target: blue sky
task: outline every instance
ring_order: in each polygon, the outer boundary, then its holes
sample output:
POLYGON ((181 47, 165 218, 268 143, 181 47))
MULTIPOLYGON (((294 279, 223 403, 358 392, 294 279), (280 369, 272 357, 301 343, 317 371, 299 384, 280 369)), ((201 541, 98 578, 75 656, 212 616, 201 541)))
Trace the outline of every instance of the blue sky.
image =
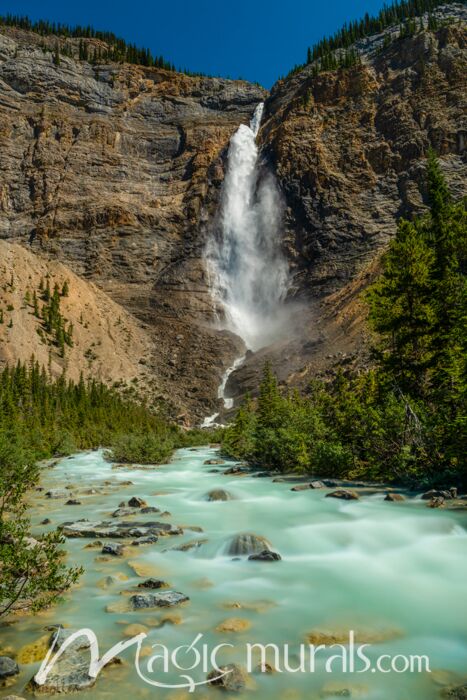
POLYGON ((307 46, 337 29, 346 21, 360 18, 367 11, 371 14, 375 13, 383 6, 383 0, 279 0, 195 0, 167 0, 156 2, 137 0, 77 0, 69 2, 54 0, 7 0, 0 3, 0 13, 28 14, 32 19, 41 18, 75 24, 91 24, 97 29, 107 29, 133 43, 150 48, 154 54, 161 54, 177 66, 216 75, 239 77, 258 82, 269 88, 279 76, 286 74, 293 65, 304 62, 307 46))

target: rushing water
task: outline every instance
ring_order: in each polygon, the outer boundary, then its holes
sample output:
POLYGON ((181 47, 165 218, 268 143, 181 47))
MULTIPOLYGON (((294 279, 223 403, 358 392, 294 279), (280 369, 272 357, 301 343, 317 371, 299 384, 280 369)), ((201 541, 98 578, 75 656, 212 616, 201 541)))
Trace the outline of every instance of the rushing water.
MULTIPOLYGON (((129 623, 152 624, 167 613, 181 615, 181 623, 150 628, 149 645, 160 641, 170 648, 190 643, 199 632, 210 647, 226 641, 236 646, 218 657, 221 662, 243 661, 245 642, 274 643, 298 648, 311 630, 365 630, 373 634, 389 632, 387 640, 373 646, 369 655, 392 654, 429 654, 433 674, 401 673, 328 674, 320 662, 315 673, 253 674, 255 689, 248 693, 257 700, 296 700, 322 697, 330 689, 351 689, 352 697, 386 700, 434 700, 439 697, 439 670, 462 673, 467 665, 466 618, 467 543, 465 514, 426 508, 426 503, 415 498, 403 503, 385 503, 384 494, 369 490, 360 501, 346 502, 324 497, 326 490, 291 492, 289 483, 274 483, 270 478, 236 477, 213 472, 203 461, 218 457, 216 450, 206 448, 178 451, 169 465, 145 469, 112 469, 99 452, 79 454, 46 471, 43 482, 47 488, 69 485, 83 505, 71 506, 35 493, 31 506, 34 527, 47 515, 53 527, 64 521, 85 518, 92 520, 107 519, 120 502, 136 495, 172 514, 163 518, 174 524, 203 527, 202 534, 186 529, 184 535, 161 538, 157 544, 133 549, 128 557, 101 561, 99 549, 86 549, 87 539, 67 540, 70 562, 83 564, 87 570, 80 583, 61 605, 37 616, 25 618, 1 630, 1 644, 17 648, 42 636, 46 625, 61 623, 74 628, 91 627, 99 638, 101 653, 123 638, 129 623), (124 598, 119 592, 131 590, 140 581, 127 562, 148 565, 146 574, 160 577, 190 597, 190 603, 166 611, 106 612, 106 607, 124 598), (226 544, 233 534, 249 531, 267 538, 283 560, 276 563, 258 563, 226 555, 226 544), (222 621, 233 616, 249 622, 251 626, 247 632, 225 633, 214 631, 222 621), (228 502, 208 502, 204 496, 212 488, 224 488, 234 497, 228 502), (164 550, 190 540, 207 538, 206 544, 187 552, 164 550), (120 573, 129 578, 102 589, 101 582, 107 575, 120 573), (106 493, 86 494, 92 486, 106 493), (239 603, 242 607, 229 609, 230 603, 239 603)), ((143 698, 155 693, 169 700, 190 698, 181 691, 155 690, 138 678, 133 667, 134 649, 122 653, 127 663, 100 676, 94 688, 84 693, 85 698, 143 698)), ((5 692, 29 697, 23 686, 36 670, 39 664, 22 664, 20 680, 5 692)), ((222 697, 221 692, 201 685, 192 696, 199 699, 222 697)), ((158 674, 158 679, 177 681, 178 676, 158 674)), ((195 680, 202 680, 206 674, 194 671, 195 680)), ((156 514, 137 518, 160 519, 156 514)))
POLYGON ((213 294, 224 306, 226 326, 241 337, 249 348, 255 350, 270 343, 278 337, 284 320, 280 309, 287 290, 288 278, 287 265, 281 251, 282 204, 278 188, 272 173, 260 170, 256 138, 260 125, 263 109, 262 103, 256 109, 249 127, 242 124, 230 140, 227 170, 223 188, 220 212, 220 225, 209 243, 207 253, 208 266, 211 273, 213 294))

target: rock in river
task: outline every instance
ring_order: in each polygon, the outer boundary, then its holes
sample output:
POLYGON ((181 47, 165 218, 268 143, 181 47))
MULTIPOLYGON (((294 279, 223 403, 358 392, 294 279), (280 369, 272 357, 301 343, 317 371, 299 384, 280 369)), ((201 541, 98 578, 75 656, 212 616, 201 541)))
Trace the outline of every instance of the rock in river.
POLYGON ((102 548, 102 553, 121 557, 124 553, 124 549, 123 545, 116 543, 105 543, 102 548))
POLYGON ((155 594, 136 594, 130 597, 129 601, 133 610, 161 607, 172 607, 189 600, 189 597, 182 593, 170 590, 168 591, 155 594))
POLYGON ((160 536, 165 535, 176 535, 183 534, 183 530, 179 527, 168 523, 148 521, 149 522, 132 522, 128 523, 105 521, 96 521, 92 522, 85 519, 77 521, 66 522, 61 525, 61 529, 64 536, 70 538, 80 537, 87 538, 138 538, 150 535, 160 536))
POLYGON ((254 554, 262 552, 270 549, 270 544, 264 537, 249 533, 241 533, 234 536, 230 541, 227 548, 226 553, 233 556, 254 554))
POLYGON ((142 508, 147 506, 147 503, 142 498, 134 496, 135 497, 130 498, 128 502, 128 506, 130 507, 137 508, 142 508))
POLYGON ((345 489, 339 489, 337 490, 326 494, 326 497, 330 497, 347 500, 359 500, 359 495, 354 491, 349 490, 345 489))
POLYGON ((213 489, 206 494, 206 500, 211 501, 225 501, 232 500, 231 494, 223 489, 213 489))
POLYGON ((464 684, 460 686, 452 686, 444 689, 441 693, 441 697, 446 699, 453 700, 467 700, 467 684, 464 684))
POLYGON ((14 660, 7 656, 0 656, 0 681, 15 675, 19 674, 19 669, 18 665, 14 660))
POLYGON ((169 584, 162 580, 151 577, 142 582, 138 584, 138 588, 153 589, 169 588, 169 584))
POLYGON ((395 493, 387 493, 384 499, 386 501, 396 502, 400 501, 405 501, 405 497, 401 494, 395 493))
POLYGON ((248 675, 246 671, 236 664, 228 664, 210 672, 207 677, 210 685, 218 687, 227 692, 232 692, 237 693, 241 692, 245 689, 248 679, 248 675))
POLYGON ((277 553, 269 550, 265 550, 261 552, 256 554, 251 554, 247 560, 264 562, 279 561, 281 560, 281 556, 277 553))
POLYGON ((220 465, 225 463, 224 460, 220 459, 207 459, 209 460, 205 460, 204 464, 207 465, 220 465))

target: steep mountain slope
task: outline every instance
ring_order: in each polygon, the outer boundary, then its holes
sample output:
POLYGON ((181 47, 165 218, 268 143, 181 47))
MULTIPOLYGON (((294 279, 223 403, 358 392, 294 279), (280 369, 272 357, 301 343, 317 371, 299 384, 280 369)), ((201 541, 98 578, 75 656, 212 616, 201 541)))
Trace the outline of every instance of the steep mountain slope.
POLYGON ((152 350, 152 343, 149 335, 141 323, 93 284, 82 279, 61 263, 47 259, 11 242, 0 240, 0 362, 29 362, 32 356, 54 376, 58 376, 65 370, 68 377, 78 381, 81 371, 85 377, 93 377, 109 384, 117 382, 122 386, 133 387, 156 399, 153 377, 148 374, 146 364, 152 350), (58 312, 54 315, 65 332, 66 341, 60 344, 55 322, 52 328, 47 325, 50 300, 56 284, 59 291, 58 312))
POLYGON ((247 359, 246 364, 231 377, 228 388, 237 397, 257 387, 261 368, 267 357, 283 382, 304 387, 311 378, 342 362, 355 368, 367 361, 368 333, 365 328, 365 307, 359 296, 377 273, 379 257, 396 229, 397 218, 422 212, 426 205, 424 173, 428 148, 436 149, 453 194, 459 198, 467 193, 466 143, 467 7, 455 3, 436 10, 440 29, 428 32, 428 16, 424 18, 425 29, 421 32, 418 20, 416 35, 399 38, 399 26, 358 42, 362 64, 315 74, 312 64, 276 85, 266 103, 266 115, 259 135, 266 158, 279 180, 285 203, 284 241, 292 271, 290 298, 300 302, 299 310, 294 312, 300 333, 247 359))
MULTIPOLYGON (((0 178, 0 234, 65 262, 78 274, 99 284, 112 298, 151 327, 155 351, 147 363, 163 394, 172 405, 175 415, 184 406, 200 417, 210 412, 223 369, 238 352, 242 342, 228 334, 218 334, 201 325, 213 315, 203 262, 204 238, 202 226, 215 204, 222 177, 221 155, 238 124, 247 121, 265 93, 262 89, 244 82, 187 76, 154 68, 124 64, 95 65, 62 55, 58 66, 54 64, 52 50, 57 39, 3 26, 0 35, 0 147, 2 155, 0 178)), ((64 41, 77 53, 78 39, 64 41)), ((84 40, 92 46, 97 40, 84 40)))

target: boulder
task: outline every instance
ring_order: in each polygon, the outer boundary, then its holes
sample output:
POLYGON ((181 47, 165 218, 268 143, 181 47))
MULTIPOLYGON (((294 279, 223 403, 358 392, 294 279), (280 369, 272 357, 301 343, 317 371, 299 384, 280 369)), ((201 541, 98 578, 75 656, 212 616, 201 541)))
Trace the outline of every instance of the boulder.
POLYGON ((236 664, 228 664, 223 666, 219 667, 219 671, 215 669, 208 674, 207 678, 209 685, 220 688, 226 692, 239 693, 245 689, 248 679, 248 675, 246 671, 236 664), (226 674, 218 678, 222 673, 226 674))
POLYGON ((142 498, 134 496, 134 497, 130 498, 128 502, 128 506, 134 508, 142 508, 147 506, 147 503, 142 498))
POLYGON ((384 499, 385 501, 398 502, 405 501, 405 497, 401 494, 395 493, 387 493, 384 499))
POLYGON ((232 500, 231 494, 223 489, 213 489, 206 494, 206 501, 225 501, 232 500))
POLYGON ((321 481, 317 480, 314 480, 310 482, 310 488, 315 489, 320 489, 325 488, 325 484, 321 481))
POLYGON ((266 538, 250 533, 241 533, 234 536, 230 541, 227 548, 226 553, 233 556, 254 554, 262 552, 270 549, 270 544, 266 538))
POLYGON ((450 490, 440 490, 432 489, 420 495, 423 500, 430 500, 434 498, 440 498, 449 499, 453 498, 450 490))
POLYGON ((246 467, 238 465, 236 465, 224 471, 225 476, 226 475, 235 475, 239 474, 248 473, 249 471, 250 470, 246 467))
POLYGON ((251 554, 247 560, 264 562, 279 561, 281 560, 281 556, 277 553, 269 550, 265 550, 261 552, 256 554, 251 554))
POLYGON ((346 489, 339 489, 337 490, 326 494, 326 497, 331 497, 339 499, 348 500, 359 500, 359 495, 354 491, 346 489))
POLYGON ((138 588, 155 589, 168 588, 169 584, 161 580, 151 577, 142 582, 138 584, 138 588))
POLYGON ((133 546, 140 546, 145 545, 154 544, 159 540, 158 536, 154 535, 147 535, 145 536, 139 537, 132 541, 131 544, 133 546))
MULTIPOLYGON (((33 677, 28 685, 28 689, 35 695, 52 695, 64 693, 71 693, 91 688, 97 680, 89 676, 89 641, 84 637, 75 641, 56 662, 48 675, 44 684, 39 686, 33 677)), ((54 640, 57 649, 74 630, 60 628, 51 636, 51 645, 54 640)), ((119 659, 115 658, 108 663, 113 665, 122 663, 119 659)))
POLYGON ((50 518, 46 518, 42 520, 40 524, 42 525, 46 525, 51 523, 51 522, 50 518))
POLYGON ((434 508, 438 508, 444 506, 445 500, 444 496, 439 496, 437 497, 433 497, 427 505, 427 507, 434 508))
POLYGON ((16 675, 19 673, 19 669, 18 665, 15 660, 7 656, 0 656, 0 681, 16 675))
POLYGON ((189 600, 189 597, 182 593, 170 590, 168 591, 155 594, 136 594, 130 597, 129 602, 133 610, 145 609, 147 608, 170 607, 178 605, 189 600))
POLYGON ((123 545, 116 543, 105 543, 102 548, 102 553, 114 556, 122 557, 124 553, 124 549, 123 545))
POLYGON ((225 463, 225 461, 221 459, 209 459, 204 461, 204 465, 220 465, 225 463))
POLYGON ((291 488, 291 491, 298 492, 296 491, 300 491, 309 490, 311 487, 309 483, 304 483, 306 484, 299 484, 291 488))
POLYGON ((76 499, 68 499, 65 503, 65 505, 81 505, 81 501, 80 501, 76 499))

